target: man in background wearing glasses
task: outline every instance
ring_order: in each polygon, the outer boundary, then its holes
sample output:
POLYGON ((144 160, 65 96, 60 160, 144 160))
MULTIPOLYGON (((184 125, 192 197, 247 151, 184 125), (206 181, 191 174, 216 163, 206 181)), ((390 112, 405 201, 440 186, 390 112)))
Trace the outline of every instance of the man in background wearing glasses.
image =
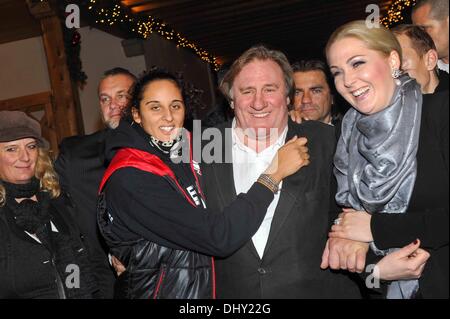
POLYGON ((104 147, 105 138, 108 130, 118 127, 124 109, 129 107, 131 89, 137 78, 131 72, 122 68, 115 68, 105 72, 99 84, 98 91, 100 109, 103 122, 106 128, 90 135, 68 137, 61 142, 59 155, 55 163, 55 168, 60 178, 60 183, 64 192, 68 194, 77 211, 76 219, 88 245, 94 266, 94 273, 98 282, 103 298, 113 298, 114 273, 108 261, 108 254, 102 238, 98 231, 96 218, 97 204, 97 191, 102 177, 105 170, 104 147))

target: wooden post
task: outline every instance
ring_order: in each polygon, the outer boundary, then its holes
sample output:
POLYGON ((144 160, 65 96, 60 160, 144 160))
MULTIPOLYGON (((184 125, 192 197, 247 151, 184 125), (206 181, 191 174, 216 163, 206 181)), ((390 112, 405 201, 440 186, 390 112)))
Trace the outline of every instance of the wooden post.
POLYGON ((77 123, 83 123, 80 117, 81 113, 77 108, 76 98, 78 98, 78 92, 76 92, 70 78, 65 51, 63 33, 60 19, 47 0, 38 2, 27 0, 30 11, 35 18, 39 20, 41 25, 43 42, 46 54, 49 75, 54 104, 54 112, 57 136, 59 142, 65 137, 83 133, 79 129, 81 126, 77 123))

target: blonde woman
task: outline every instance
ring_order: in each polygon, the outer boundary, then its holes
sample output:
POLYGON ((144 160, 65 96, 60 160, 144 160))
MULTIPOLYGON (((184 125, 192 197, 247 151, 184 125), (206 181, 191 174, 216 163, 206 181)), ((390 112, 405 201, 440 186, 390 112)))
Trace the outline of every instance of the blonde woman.
POLYGON ((39 123, 22 112, 14 111, 0 111, 0 298, 14 299, 19 298, 34 299, 49 298, 47 299, 92 298, 97 289, 91 274, 87 248, 83 244, 81 236, 72 217, 72 212, 68 200, 61 194, 58 180, 46 149, 47 143, 42 137, 39 123))
POLYGON ((355 256, 346 257, 345 249, 336 249, 336 241, 345 240, 370 245, 369 255, 378 256, 378 277, 386 281, 384 297, 395 299, 426 298, 448 298, 449 294, 449 229, 448 224, 449 158, 448 91, 442 94, 422 95, 417 82, 401 72, 401 47, 393 34, 383 27, 369 28, 364 21, 354 21, 340 27, 330 37, 326 49, 328 63, 338 91, 352 106, 343 119, 342 132, 334 158, 335 172, 338 184, 336 200, 344 209, 332 228, 331 237, 325 250, 323 267, 328 263, 332 268, 355 269, 355 256))

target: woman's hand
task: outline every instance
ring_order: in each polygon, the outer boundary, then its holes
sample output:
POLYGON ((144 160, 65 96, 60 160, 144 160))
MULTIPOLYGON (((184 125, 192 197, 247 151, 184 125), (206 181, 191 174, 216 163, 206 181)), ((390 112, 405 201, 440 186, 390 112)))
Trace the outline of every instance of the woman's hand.
POLYGON ((416 241, 398 250, 383 257, 376 265, 374 272, 374 277, 384 280, 401 280, 416 279, 420 278, 430 254, 426 251, 420 248, 420 240, 417 239, 416 241))
POLYGON ((114 256, 111 256, 111 262, 113 267, 116 272, 117 276, 120 276, 124 271, 125 273, 126 269, 124 265, 114 256))
POLYGON ((320 267, 323 269, 329 268, 337 270, 341 269, 360 273, 364 271, 367 253, 369 248, 369 244, 345 239, 335 238, 329 238, 323 251, 322 260, 320 267))
POLYGON ((299 137, 295 136, 279 149, 272 162, 266 170, 264 174, 269 174, 278 184, 282 179, 293 174, 303 167, 309 165, 309 157, 308 148, 306 147, 307 139, 303 137, 297 138, 299 137))
POLYGON ((369 242, 373 241, 373 237, 371 231, 370 222, 371 224, 371 215, 364 211, 357 211, 353 209, 343 209, 343 213, 339 214, 338 223, 332 226, 329 235, 330 238, 340 238, 363 242, 369 242))
POLYGON ((289 113, 291 120, 299 124, 305 121, 310 120, 299 110, 294 109, 289 112, 289 113))

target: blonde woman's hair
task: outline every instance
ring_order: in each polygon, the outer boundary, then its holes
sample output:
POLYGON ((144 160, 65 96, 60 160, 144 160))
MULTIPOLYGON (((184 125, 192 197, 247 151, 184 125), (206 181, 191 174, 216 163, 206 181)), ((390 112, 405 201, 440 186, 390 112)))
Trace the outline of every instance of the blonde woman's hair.
POLYGON ((396 51, 399 56, 401 65, 402 50, 398 41, 392 32, 381 25, 377 27, 368 28, 365 20, 357 20, 345 24, 341 26, 333 32, 328 41, 325 50, 327 58, 330 47, 337 41, 349 37, 355 38, 365 43, 365 44, 369 49, 377 51, 386 56, 389 56, 392 51, 396 51))
MULTIPOLYGON (((40 188, 42 191, 46 191, 50 193, 51 198, 55 198, 59 196, 61 192, 58 177, 53 167, 51 158, 48 151, 40 147, 38 149, 38 157, 35 168, 35 176, 40 182, 40 188)), ((0 183, 0 207, 4 206, 6 201, 6 191, 4 186, 0 183)))

